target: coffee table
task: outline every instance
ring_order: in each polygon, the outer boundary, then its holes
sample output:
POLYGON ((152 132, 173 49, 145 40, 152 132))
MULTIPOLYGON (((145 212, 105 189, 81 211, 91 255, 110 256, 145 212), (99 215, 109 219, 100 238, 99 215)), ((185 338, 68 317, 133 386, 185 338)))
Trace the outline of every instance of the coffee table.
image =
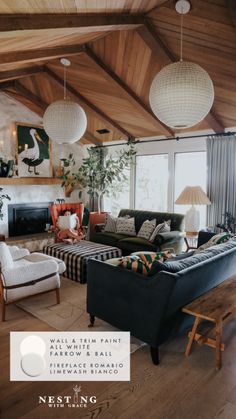
POLYGON ((94 258, 98 260, 105 261, 105 260, 122 256, 122 253, 120 249, 115 247, 89 241, 83 240, 75 244, 70 244, 60 243, 48 245, 44 246, 43 251, 47 255, 56 257, 64 261, 66 266, 65 276, 76 282, 85 283, 87 282, 87 263, 90 258, 94 258))

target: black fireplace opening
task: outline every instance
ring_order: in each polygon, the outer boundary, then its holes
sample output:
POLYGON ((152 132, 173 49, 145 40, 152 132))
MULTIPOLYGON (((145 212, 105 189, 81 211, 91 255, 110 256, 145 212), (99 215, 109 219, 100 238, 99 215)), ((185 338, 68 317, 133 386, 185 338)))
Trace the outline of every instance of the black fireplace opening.
POLYGON ((10 204, 8 206, 8 217, 9 233, 9 237, 34 234, 45 232, 46 228, 46 224, 51 224, 51 218, 49 206, 51 205, 51 202, 47 202, 45 203, 32 203, 10 204))

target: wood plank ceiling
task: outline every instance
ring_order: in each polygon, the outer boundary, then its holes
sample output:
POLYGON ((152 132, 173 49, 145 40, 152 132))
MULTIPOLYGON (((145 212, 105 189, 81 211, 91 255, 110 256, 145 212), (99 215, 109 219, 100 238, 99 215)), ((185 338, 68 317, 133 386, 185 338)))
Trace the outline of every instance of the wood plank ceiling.
MULTIPOLYGON (((104 0, 87 2, 86 0, 40 0, 8 1, 0 0, 0 85, 2 90, 22 103, 41 116, 48 104, 62 97, 63 81, 63 70, 59 62, 60 57, 67 57, 72 61, 68 73, 68 96, 82 105, 88 117, 88 127, 82 142, 98 144, 107 141, 159 135, 169 137, 175 133, 156 119, 150 108, 148 97, 151 82, 156 73, 165 65, 179 58, 180 25, 180 17, 174 10, 175 1, 155 0, 104 0), (109 133, 101 135, 96 130, 107 128, 109 133)), ((236 38, 235 29, 227 5, 227 0, 191 0, 192 10, 184 19, 184 59, 198 63, 207 70, 213 81, 215 89, 215 101, 211 112, 206 119, 191 130, 213 129, 216 133, 226 128, 236 126, 236 38)))

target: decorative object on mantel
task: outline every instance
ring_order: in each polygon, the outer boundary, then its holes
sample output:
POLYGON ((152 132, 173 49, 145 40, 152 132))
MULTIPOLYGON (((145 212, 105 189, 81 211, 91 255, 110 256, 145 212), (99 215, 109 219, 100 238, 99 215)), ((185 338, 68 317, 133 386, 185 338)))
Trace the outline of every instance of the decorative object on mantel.
POLYGON ((211 203, 209 199, 205 193, 200 186, 187 186, 182 192, 179 196, 175 202, 175 204, 180 205, 191 205, 191 208, 187 212, 185 218, 185 231, 188 233, 198 233, 200 226, 200 212, 196 209, 195 205, 210 205, 211 203))
POLYGON ((4 178, 8 177, 12 177, 13 175, 13 170, 14 160, 8 160, 7 162, 2 158, 0 158, 0 177, 4 177, 4 178))
POLYGON ((42 127, 28 125, 18 124, 17 122, 16 126, 18 146, 18 177, 52 177, 51 149, 50 144, 49 138, 48 136, 42 127))
POLYGON ((174 129, 183 129, 191 127, 202 121, 209 112, 213 104, 214 98, 214 88, 211 78, 205 70, 197 64, 192 62, 183 61, 183 15, 189 12, 191 6, 189 1, 185 0, 178 0, 175 7, 177 12, 181 14, 181 34, 180 57, 180 61, 165 66, 155 77, 151 85, 149 97, 150 103, 152 110, 159 120, 168 126, 174 129))
POLYGON ((125 174, 125 169, 129 169, 134 157, 136 153, 133 142, 128 140, 127 145, 129 149, 127 150, 124 148, 114 155, 107 155, 106 158, 104 153, 107 149, 100 147, 92 147, 87 149, 89 156, 83 159, 83 163, 75 174, 72 170, 73 164, 73 154, 69 155, 68 159, 64 159, 64 166, 68 168, 68 169, 61 178, 62 180, 62 186, 71 186, 73 190, 76 188, 81 189, 85 188, 89 196, 94 199, 97 199, 98 212, 100 213, 102 196, 106 193, 108 195, 116 190, 116 183, 118 183, 121 188, 127 178, 125 174))
POLYGON ((6 201, 6 199, 10 201, 11 201, 11 199, 9 195, 8 194, 4 194, 2 193, 3 189, 3 188, 0 187, 0 220, 3 220, 4 215, 2 211, 3 206, 4 202, 5 199, 6 201))
POLYGON ((87 125, 87 118, 85 113, 81 106, 74 102, 67 100, 66 95, 66 68, 71 64, 69 60, 64 58, 60 60, 62 65, 64 66, 64 100, 59 100, 52 103, 48 106, 44 114, 43 118, 43 122, 44 128, 51 140, 56 142, 60 144, 69 143, 73 143, 77 141, 82 137, 85 132, 87 125))

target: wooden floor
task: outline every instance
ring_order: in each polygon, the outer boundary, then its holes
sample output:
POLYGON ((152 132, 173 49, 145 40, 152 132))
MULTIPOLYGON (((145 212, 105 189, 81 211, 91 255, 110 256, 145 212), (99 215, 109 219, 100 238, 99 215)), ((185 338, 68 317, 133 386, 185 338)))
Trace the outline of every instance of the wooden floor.
POLYGON ((136 419, 196 419, 209 419, 213 418, 224 419, 236 419, 236 321, 232 321, 226 327, 224 338, 227 346, 223 356, 223 368, 217 372, 214 368, 214 357, 211 349, 204 346, 200 347, 196 346, 188 359, 183 356, 187 339, 183 336, 161 348, 161 363, 158 367, 151 364, 148 347, 144 347, 131 356, 131 382, 124 383, 120 382, 99 382, 81 383, 83 393, 97 395, 97 403, 87 409, 51 408, 42 405, 38 406, 38 396, 44 394, 64 395, 73 393, 72 386, 76 383, 68 382, 41 382, 37 383, 17 382, 9 382, 9 331, 45 331, 52 330, 48 325, 12 305, 7 310, 8 321, 0 324, 1 335, 0 346, 0 373, 1 387, 0 392, 1 410, 0 419, 7 419, 71 418, 136 419))

